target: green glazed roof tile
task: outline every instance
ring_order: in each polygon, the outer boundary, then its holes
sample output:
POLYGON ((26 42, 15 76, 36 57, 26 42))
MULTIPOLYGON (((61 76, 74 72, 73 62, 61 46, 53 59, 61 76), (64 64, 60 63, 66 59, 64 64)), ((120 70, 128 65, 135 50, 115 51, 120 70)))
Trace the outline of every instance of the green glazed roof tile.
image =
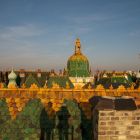
POLYGON ((72 88, 74 87, 72 83, 68 77, 66 76, 52 76, 54 77, 50 77, 47 83, 47 85, 50 89, 53 85, 53 83, 55 83, 59 85, 60 87, 65 88, 66 88, 66 83, 68 83, 71 89, 72 88))
POLYGON ((28 88, 33 84, 35 84, 39 87, 41 87, 39 83, 36 79, 31 73, 27 78, 25 82, 25 86, 28 88))

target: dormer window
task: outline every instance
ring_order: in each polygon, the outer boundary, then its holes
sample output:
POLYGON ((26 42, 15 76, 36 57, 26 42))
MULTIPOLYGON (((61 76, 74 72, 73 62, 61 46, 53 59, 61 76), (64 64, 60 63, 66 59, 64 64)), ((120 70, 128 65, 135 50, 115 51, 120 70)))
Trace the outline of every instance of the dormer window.
POLYGON ((41 70, 39 68, 37 71, 37 77, 40 78, 41 76, 41 70))
POLYGON ((40 78, 41 77, 41 73, 37 73, 37 77, 40 78))
POLYGON ((24 69, 20 69, 20 75, 19 73, 20 78, 24 78, 25 76, 25 70, 24 69))
POLYGON ((21 73, 19 74, 20 78, 24 78, 25 77, 25 73, 21 73))

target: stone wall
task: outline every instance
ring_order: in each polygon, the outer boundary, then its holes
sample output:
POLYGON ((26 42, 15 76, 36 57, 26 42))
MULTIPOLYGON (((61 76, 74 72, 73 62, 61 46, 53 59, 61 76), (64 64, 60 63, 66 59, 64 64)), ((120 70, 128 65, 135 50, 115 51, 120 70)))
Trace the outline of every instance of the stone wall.
POLYGON ((123 111, 109 110, 105 110, 103 111, 99 111, 99 116, 98 133, 98 140, 140 140, 140 110, 130 111, 123 111))

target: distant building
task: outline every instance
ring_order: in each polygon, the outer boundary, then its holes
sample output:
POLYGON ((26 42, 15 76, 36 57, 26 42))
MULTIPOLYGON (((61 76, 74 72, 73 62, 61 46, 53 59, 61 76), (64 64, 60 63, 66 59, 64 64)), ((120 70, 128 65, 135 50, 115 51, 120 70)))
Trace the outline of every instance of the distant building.
POLYGON ((89 67, 89 62, 86 56, 84 56, 81 50, 81 44, 80 39, 76 39, 75 44, 75 51, 73 55, 69 57, 71 58, 68 59, 67 65, 68 75, 71 81, 74 85, 75 86, 79 86, 83 87, 86 84, 90 82, 94 83, 92 82, 94 82, 94 78, 95 77, 91 76, 90 65, 89 67))
MULTIPOLYGON (((41 71, 39 68, 37 71, 27 71, 23 69, 21 69, 18 71, 13 71, 11 72, 12 74, 11 75, 16 74, 16 76, 14 80, 16 81, 15 85, 19 88, 23 86, 27 87, 29 88, 32 84, 36 84, 38 88, 43 88, 44 86, 50 88, 54 87, 52 86, 63 88, 86 88, 91 87, 89 88, 94 88, 99 85, 103 85, 104 89, 109 89, 110 87, 117 88, 121 85, 122 85, 126 88, 130 88, 133 84, 135 88, 139 87, 140 83, 140 70, 136 73, 135 73, 131 71, 126 72, 126 71, 122 72, 112 71, 98 71, 93 77, 91 72, 88 58, 82 53, 82 49, 80 40, 78 37, 75 42, 75 50, 73 55, 68 58, 67 64, 67 68, 63 70, 60 70, 57 74, 53 68, 50 72, 45 71, 41 71)), ((10 72, 11 71, 1 71, 0 74, 0 83, 4 83, 4 87, 8 87, 9 83, 13 83, 13 76, 11 79, 10 72), (10 79, 8 79, 8 74, 10 77, 10 79)))

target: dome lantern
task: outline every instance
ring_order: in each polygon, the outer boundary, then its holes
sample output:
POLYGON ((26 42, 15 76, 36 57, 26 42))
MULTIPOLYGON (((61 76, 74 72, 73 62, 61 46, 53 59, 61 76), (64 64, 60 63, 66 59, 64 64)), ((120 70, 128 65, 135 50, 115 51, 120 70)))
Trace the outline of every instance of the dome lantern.
POLYGON ((81 54, 81 46, 80 39, 78 37, 75 42, 75 54, 81 54))

